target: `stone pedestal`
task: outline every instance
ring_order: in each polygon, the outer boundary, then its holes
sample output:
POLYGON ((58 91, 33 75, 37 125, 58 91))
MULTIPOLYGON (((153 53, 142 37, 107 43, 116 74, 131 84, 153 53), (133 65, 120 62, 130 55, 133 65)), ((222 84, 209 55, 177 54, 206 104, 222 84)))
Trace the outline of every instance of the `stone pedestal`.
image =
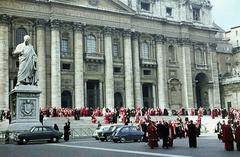
POLYGON ((10 131, 16 131, 29 130, 32 126, 37 125, 42 125, 39 121, 39 97, 41 92, 38 88, 37 86, 24 85, 21 85, 17 86, 11 91, 10 96, 10 109, 12 117, 12 121, 8 129, 10 131))

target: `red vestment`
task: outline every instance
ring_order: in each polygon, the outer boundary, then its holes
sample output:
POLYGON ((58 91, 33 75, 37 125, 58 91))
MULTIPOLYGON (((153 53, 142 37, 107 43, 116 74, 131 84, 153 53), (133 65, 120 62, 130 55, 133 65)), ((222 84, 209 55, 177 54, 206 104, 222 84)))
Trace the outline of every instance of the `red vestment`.
POLYGON ((147 129, 148 140, 148 144, 152 150, 153 148, 158 146, 157 142, 158 138, 157 131, 156 127, 152 124, 150 124, 147 129))
POLYGON ((222 139, 225 144, 225 150, 229 151, 233 151, 234 149, 234 145, 233 145, 234 143, 233 142, 234 140, 231 126, 229 125, 225 125, 222 127, 223 135, 222 139))

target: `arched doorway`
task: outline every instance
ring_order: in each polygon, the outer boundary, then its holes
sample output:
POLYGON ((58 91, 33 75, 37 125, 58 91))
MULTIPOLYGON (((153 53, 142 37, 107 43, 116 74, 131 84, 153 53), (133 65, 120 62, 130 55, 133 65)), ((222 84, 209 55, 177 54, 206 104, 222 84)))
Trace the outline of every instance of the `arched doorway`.
POLYGON ((72 108, 72 95, 70 91, 65 90, 65 91, 62 92, 61 97, 61 107, 64 108, 72 108))
POLYGON ((197 106, 198 108, 202 106, 202 107, 209 108, 209 93, 207 92, 209 92, 208 88, 209 90, 208 84, 209 80, 208 82, 208 78, 205 73, 200 73, 196 76, 195 81, 195 86, 196 98, 197 106))
POLYGON ((114 106, 117 110, 118 109, 123 105, 123 100, 122 96, 120 92, 116 92, 115 94, 114 92, 114 106))

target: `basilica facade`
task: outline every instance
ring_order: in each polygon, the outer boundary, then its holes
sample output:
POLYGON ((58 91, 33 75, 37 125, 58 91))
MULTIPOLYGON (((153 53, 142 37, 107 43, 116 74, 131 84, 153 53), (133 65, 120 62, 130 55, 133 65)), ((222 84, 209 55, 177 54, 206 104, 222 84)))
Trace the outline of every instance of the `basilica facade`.
POLYGON ((0 90, 0 109, 9 109, 9 92, 15 87, 19 63, 18 57, 12 54, 17 44, 23 42, 23 36, 27 34, 31 36, 32 44, 38 56, 38 69, 39 81, 38 85, 42 92, 40 98, 40 104, 41 108, 50 107, 60 107, 79 108, 85 105, 93 108, 97 107, 116 108, 123 106, 128 108, 141 107, 156 107, 174 109, 196 107, 202 106, 207 107, 220 106, 219 84, 217 64, 215 35, 218 30, 212 25, 211 11, 212 6, 208 0, 10 0, 1 0, 0 5, 0 90))

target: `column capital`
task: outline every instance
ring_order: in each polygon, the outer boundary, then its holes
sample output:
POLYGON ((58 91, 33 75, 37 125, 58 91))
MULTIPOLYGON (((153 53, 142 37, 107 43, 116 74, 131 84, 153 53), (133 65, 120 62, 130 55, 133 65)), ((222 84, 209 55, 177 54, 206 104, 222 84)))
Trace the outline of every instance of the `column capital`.
POLYGON ((215 52, 217 47, 217 44, 215 43, 209 43, 210 50, 215 52))
POLYGON ((39 27, 44 28, 47 22, 45 19, 36 19, 35 24, 38 28, 39 27))
POLYGON ((132 39, 134 40, 138 40, 140 35, 140 33, 138 32, 132 32, 132 39))
POLYGON ((114 28, 108 27, 104 27, 103 29, 105 37, 106 36, 111 36, 113 32, 114 28))
POLYGON ((84 28, 82 23, 78 22, 74 22, 73 25, 73 30, 76 32, 83 32, 83 30, 84 28))
POLYGON ((180 38, 178 41, 178 43, 182 46, 190 46, 191 45, 191 41, 190 38, 180 38))
POLYGON ((61 21, 57 19, 52 19, 54 20, 50 20, 50 27, 53 29, 59 29, 61 22, 61 21))
POLYGON ((156 42, 158 43, 162 43, 162 44, 166 41, 166 37, 165 39, 164 35, 155 35, 155 37, 154 37, 156 42))
POLYGON ((129 29, 123 31, 123 36, 126 37, 131 37, 131 32, 133 32, 129 29))
POLYGON ((6 14, 1 14, 0 17, 0 24, 9 24, 10 22, 10 16, 9 16, 6 14))

